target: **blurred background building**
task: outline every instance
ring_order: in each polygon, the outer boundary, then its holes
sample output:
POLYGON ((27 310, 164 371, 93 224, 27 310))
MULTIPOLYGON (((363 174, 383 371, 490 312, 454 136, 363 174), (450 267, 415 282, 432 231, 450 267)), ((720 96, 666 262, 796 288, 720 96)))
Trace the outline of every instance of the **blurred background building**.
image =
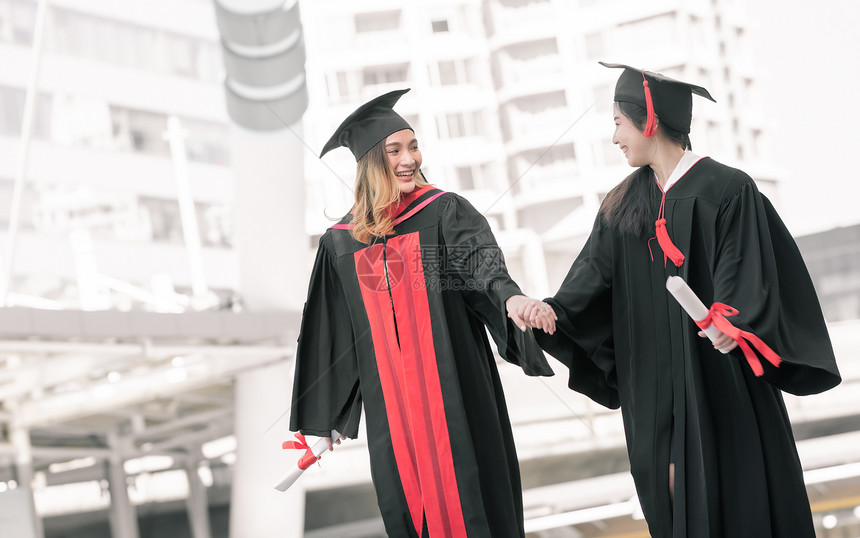
MULTIPOLYGON (((0 0, 0 239, 3 245, 4 308, 0 308, 0 536, 101 537, 383 536, 363 440, 348 442, 308 473, 289 494, 275 493, 283 514, 242 504, 255 489, 271 490, 269 481, 239 484, 237 469, 255 459, 240 447, 285 441, 290 365, 312 250, 320 234, 351 207, 354 160, 346 150, 315 158, 335 126, 360 103, 392 89, 412 87, 397 107, 418 132, 430 182, 465 195, 491 222, 515 277, 527 292, 540 297, 555 290, 586 238, 601 198, 630 170, 611 141, 610 106, 617 72, 598 66, 599 59, 646 67, 708 87, 719 103, 694 102, 693 149, 748 171, 779 208, 786 171, 774 165, 765 110, 768 99, 754 49, 756 26, 740 0, 634 2, 582 0, 308 1, 286 2, 49 0, 0 0), (262 82, 258 60, 292 62, 305 53, 304 75, 262 82), (251 29, 289 28, 254 50, 240 39, 251 29), (264 256, 264 235, 289 244, 294 257, 264 256), (291 225, 273 211, 255 211, 269 198, 299 220, 291 225), (255 516, 272 526, 273 534, 257 534, 245 520, 255 516), (283 299, 261 298, 281 274, 283 299), (261 423, 241 424, 251 414, 261 423)), ((620 416, 567 389, 564 377, 530 379, 501 363, 522 468, 528 532, 534 537, 647 536, 628 469, 620 416)), ((788 400, 819 536, 860 536, 860 393, 860 222, 850 225, 798 237, 830 324, 844 383, 826 394, 788 400)), ((271 484, 297 457, 285 452, 271 470, 271 484)))

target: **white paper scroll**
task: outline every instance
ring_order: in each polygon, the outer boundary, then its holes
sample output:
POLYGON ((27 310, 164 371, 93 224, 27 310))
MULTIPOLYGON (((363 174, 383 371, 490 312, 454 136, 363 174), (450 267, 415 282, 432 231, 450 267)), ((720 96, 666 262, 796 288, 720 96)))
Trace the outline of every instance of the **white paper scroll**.
MULTIPOLYGON (((694 321, 700 321, 705 319, 708 315, 708 308, 701 301, 682 278, 678 276, 671 276, 667 278, 666 287, 681 306, 694 321)), ((712 325, 703 331, 713 343, 721 333, 712 325)), ((728 352, 721 349, 719 350, 724 354, 728 352)))
MULTIPOLYGON (((279 479, 274 488, 280 491, 285 491, 296 482, 305 470, 300 467, 299 463, 304 456, 304 454, 289 471, 279 479)), ((325 438, 321 438, 310 448, 317 459, 321 457, 323 453, 328 450, 328 444, 325 438)), ((335 430, 331 431, 331 439, 333 443, 340 439, 341 434, 335 430)))

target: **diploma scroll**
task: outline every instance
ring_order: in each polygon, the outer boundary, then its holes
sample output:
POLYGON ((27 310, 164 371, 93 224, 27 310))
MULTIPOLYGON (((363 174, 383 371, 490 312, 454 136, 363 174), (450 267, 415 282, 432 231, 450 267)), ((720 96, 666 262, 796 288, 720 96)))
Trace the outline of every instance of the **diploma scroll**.
MULTIPOLYGON (((311 447, 304 445, 307 449, 306 453, 297 461, 296 465, 280 478, 274 486, 274 488, 280 491, 285 491, 294 484, 306 469, 320 458, 325 451, 328 450, 328 444, 325 438, 321 438, 311 447)), ((333 429, 330 437, 333 443, 340 439, 341 434, 333 429)), ((303 442, 303 438, 299 438, 303 442)))
MULTIPOLYGON (((708 317, 709 311, 701 301, 682 278, 678 276, 671 276, 667 278, 666 287, 681 306, 694 321, 701 321, 708 317)), ((712 342, 716 340, 720 333, 713 325, 703 330, 712 342)), ((719 350, 724 354, 728 352, 721 349, 719 350)))

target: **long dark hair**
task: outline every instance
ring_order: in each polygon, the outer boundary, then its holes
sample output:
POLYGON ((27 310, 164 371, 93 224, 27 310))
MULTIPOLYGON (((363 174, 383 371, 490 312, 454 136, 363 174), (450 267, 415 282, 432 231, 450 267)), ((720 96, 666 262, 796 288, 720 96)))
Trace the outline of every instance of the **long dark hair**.
MULTIPOLYGON (((651 213, 651 197, 654 186, 652 169, 646 165, 633 172, 608 193, 601 207, 602 216, 608 224, 622 232, 645 238, 653 235, 655 228, 651 213)), ((615 101, 620 110, 640 131, 644 131, 647 118, 646 108, 633 103, 615 101)), ((661 122, 658 126, 669 140, 687 149, 693 149, 688 135, 672 128, 661 122)))

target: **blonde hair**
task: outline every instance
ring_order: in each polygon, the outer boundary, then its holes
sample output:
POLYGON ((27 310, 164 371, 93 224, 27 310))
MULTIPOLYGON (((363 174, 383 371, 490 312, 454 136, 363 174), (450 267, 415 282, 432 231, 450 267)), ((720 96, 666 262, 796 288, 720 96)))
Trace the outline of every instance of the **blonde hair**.
MULTIPOLYGON (((394 230, 394 217, 389 210, 400 201, 401 194, 395 174, 385 152, 384 139, 366 153, 358 162, 355 195, 355 204, 352 211, 353 237, 363 243, 370 243, 373 238, 391 234, 394 230)), ((429 184, 419 170, 416 170, 416 188, 429 184)))

